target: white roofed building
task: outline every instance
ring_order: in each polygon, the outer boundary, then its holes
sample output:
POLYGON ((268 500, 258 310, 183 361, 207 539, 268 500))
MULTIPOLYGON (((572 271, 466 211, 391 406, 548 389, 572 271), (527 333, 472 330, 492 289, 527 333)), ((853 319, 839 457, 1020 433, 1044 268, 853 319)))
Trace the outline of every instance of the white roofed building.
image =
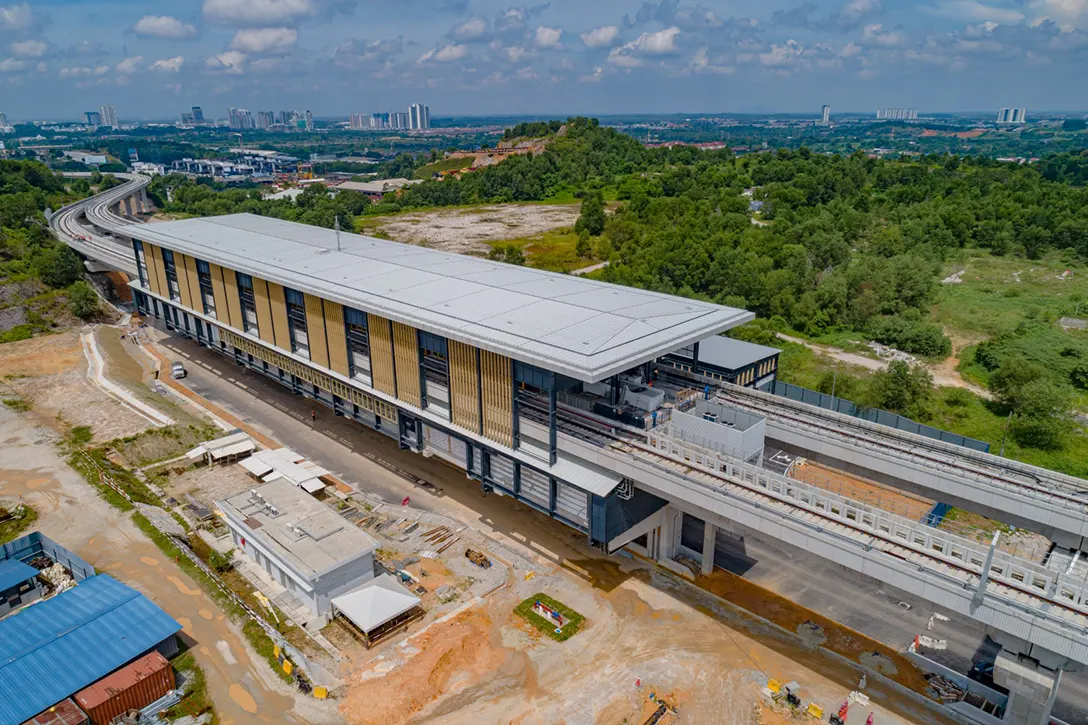
POLYGON ((351 591, 374 577, 374 555, 377 545, 374 539, 284 477, 277 479, 215 503, 231 531, 235 548, 256 562, 275 583, 283 587, 317 616, 329 616, 332 598, 351 591))
MULTIPOLYGON (((732 342, 715 336, 755 317, 745 310, 266 217, 240 214, 123 227, 133 240, 140 280, 132 283, 138 308, 179 334, 189 336, 308 399, 395 439, 402 447, 444 459, 490 490, 508 495, 587 534, 592 542, 604 545, 666 505, 668 501, 653 488, 655 478, 630 465, 628 439, 635 441, 691 403, 696 390, 672 373, 658 380, 659 367, 674 353, 708 344, 714 349, 732 342)), ((241 463, 260 481, 280 480, 304 496, 321 478, 291 452, 262 451, 241 463)), ((744 377, 757 380, 763 359, 746 348, 744 377)))

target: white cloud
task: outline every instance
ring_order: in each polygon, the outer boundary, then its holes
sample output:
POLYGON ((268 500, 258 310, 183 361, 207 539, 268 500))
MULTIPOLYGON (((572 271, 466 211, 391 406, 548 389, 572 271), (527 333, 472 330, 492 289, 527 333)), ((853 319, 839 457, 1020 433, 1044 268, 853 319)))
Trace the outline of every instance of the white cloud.
POLYGON ((1037 22, 1049 18, 1057 22, 1062 29, 1067 31, 1077 28, 1088 28, 1088 0, 1034 0, 1031 4, 1032 9, 1038 14, 1037 22))
POLYGON ((846 29, 857 27, 869 16, 876 15, 883 11, 882 0, 845 0, 839 11, 837 19, 840 26, 846 29))
POLYGON ((24 2, 24 3, 7 6, 0 6, 0 31, 11 32, 20 32, 30 29, 34 24, 34 17, 29 4, 24 2))
POLYGON ((210 22, 229 25, 247 25, 266 26, 288 23, 314 15, 316 10, 312 0, 204 0, 202 11, 204 18, 210 22))
POLYGON ((611 25, 609 26, 603 26, 584 33, 580 37, 585 45, 592 48, 605 47, 611 46, 619 36, 620 31, 617 26, 611 25))
POLYGON ((511 63, 516 63, 526 56, 529 52, 525 47, 519 46, 503 46, 500 41, 495 41, 490 46, 493 51, 502 55, 511 63))
POLYGON ((780 68, 789 67, 795 65, 798 59, 804 53, 804 47, 791 38, 786 44, 782 45, 772 44, 771 51, 758 54, 760 62, 764 66, 780 68))
POLYGON ((839 56, 843 58, 848 58, 859 54, 862 50, 861 46, 855 43, 851 42, 845 45, 839 52, 839 56))
POLYGON ((539 76, 533 68, 529 67, 525 67, 518 70, 515 75, 519 80, 528 81, 535 80, 539 80, 539 76))
POLYGON ((230 49, 244 53, 260 54, 265 53, 281 53, 289 51, 297 42, 298 32, 292 28, 260 28, 258 29, 245 29, 237 31, 231 42, 230 49))
POLYGON ((0 61, 0 72, 15 72, 25 69, 29 64, 27 61, 10 58, 6 58, 0 61))
POLYGON ((126 75, 134 74, 139 71, 144 60, 142 56, 134 56, 121 61, 116 65, 116 69, 119 74, 126 75))
POLYGON ((534 35, 534 42, 536 47, 540 49, 551 49, 559 46, 562 34, 562 30, 558 28, 554 28, 543 26, 538 26, 534 35))
POLYGON ((110 71, 110 67, 106 65, 99 65, 94 67, 84 66, 65 67, 60 69, 60 76, 74 78, 94 76, 100 76, 104 75, 110 71))
POLYGON ((161 72, 171 72, 175 73, 179 72, 184 62, 184 56, 177 56, 172 58, 158 60, 152 63, 150 67, 150 71, 161 72))
POLYGON ((197 28, 193 25, 170 16, 147 15, 141 18, 132 28, 133 32, 140 36, 173 39, 191 38, 197 35, 197 28))
POLYGON ((680 32, 679 28, 675 27, 671 27, 660 31, 652 33, 643 33, 634 43, 634 47, 638 50, 650 54, 663 54, 674 52, 677 48, 676 43, 676 39, 680 32))
POLYGON ((450 34, 456 40, 466 41, 479 39, 487 34, 488 27, 488 23, 486 19, 480 16, 476 16, 455 27, 450 34))
POLYGON ((421 64, 429 62, 449 63, 463 59, 467 55, 468 51, 467 46, 460 44, 449 44, 439 49, 432 49, 421 55, 417 62, 421 64))
POLYGON ((579 75, 578 82, 583 83, 593 83, 601 81, 604 75, 604 68, 599 66, 593 69, 593 73, 580 76, 579 75))
POLYGON ((238 51, 231 50, 219 54, 206 60, 205 64, 209 69, 219 71, 230 74, 239 74, 243 73, 246 54, 238 51))
POLYGON ((877 77, 878 73, 875 69, 862 69, 858 74, 859 78, 869 80, 877 77))
POLYGON ((48 43, 38 40, 31 39, 12 43, 9 47, 11 55, 18 58, 40 58, 48 51, 49 47, 48 43))
POLYGON ((881 24, 866 25, 863 31, 863 40, 871 44, 889 47, 895 47, 905 44, 905 39, 903 35, 894 31, 885 31, 881 24))
POLYGON ((700 48, 696 53, 688 67, 694 72, 699 73, 719 74, 723 75, 735 73, 735 68, 724 64, 713 62, 708 53, 708 48, 700 48))
POLYGON ((934 7, 925 9, 931 13, 937 15, 971 21, 988 21, 1003 24, 1015 24, 1024 19, 1025 15, 1014 8, 1004 7, 994 7, 975 0, 948 0, 934 7))

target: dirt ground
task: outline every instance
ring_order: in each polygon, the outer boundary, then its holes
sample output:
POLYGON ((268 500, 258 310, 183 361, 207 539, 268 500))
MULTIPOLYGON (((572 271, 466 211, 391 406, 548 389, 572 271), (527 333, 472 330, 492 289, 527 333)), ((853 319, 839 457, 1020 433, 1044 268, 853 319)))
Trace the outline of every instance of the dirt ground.
POLYGON ((195 658, 205 671, 207 686, 223 725, 331 723, 340 721, 333 704, 300 697, 284 686, 250 648, 235 624, 225 617, 212 599, 133 525, 129 515, 110 506, 55 453, 57 435, 36 424, 30 414, 19 415, 0 405, 0 440, 4 441, 3 467, 0 471, 0 495, 30 504, 41 514, 34 528, 64 545, 96 567, 143 592, 183 625, 183 638, 193 646, 195 658))
MULTIPOLYGON (((578 568, 611 571, 593 587, 573 586, 568 577, 553 575, 514 584, 446 621, 440 621, 381 652, 361 667, 347 688, 341 709, 350 723, 382 725, 394 722, 463 725, 482 723, 564 723, 572 725, 643 723, 654 708, 647 699, 652 692, 677 708, 678 716, 663 721, 713 725, 723 723, 722 714, 733 707, 755 707, 755 697, 768 678, 799 681, 803 695, 828 709, 837 708, 847 693, 823 677, 835 668, 831 666, 820 673, 797 664, 799 651, 771 649, 721 622, 700 607, 692 607, 671 596, 653 574, 579 561, 578 568), (512 613, 513 607, 530 590, 552 591, 588 618, 585 629, 566 643, 553 642, 512 613), (737 693, 734 704, 725 704, 725 693, 737 693)), ((882 707, 874 707, 883 723, 904 723, 882 707)), ((859 637, 858 652, 868 651, 859 637)))
POLYGON ((147 420, 112 398, 87 378, 88 363, 84 355, 78 330, 0 345, 0 387, 5 387, 31 405, 35 415, 42 422, 63 433, 68 427, 88 426, 93 430, 95 440, 102 441, 138 433, 150 427, 147 420))
POLYGON ((932 509, 934 502, 927 499, 807 460, 803 465, 795 465, 791 471, 791 477, 862 503, 873 505, 886 511, 918 521, 922 519, 932 509))
POLYGON ((180 502, 184 494, 188 493, 210 508, 214 509, 215 502, 252 488, 257 484, 240 465, 206 467, 186 468, 182 474, 171 473, 164 486, 165 490, 180 502))
POLYGON ((492 248, 485 242, 527 237, 555 229, 573 226, 581 211, 579 205, 544 205, 508 204, 410 213, 366 220, 366 233, 380 232, 390 239, 463 254, 485 254, 492 248))

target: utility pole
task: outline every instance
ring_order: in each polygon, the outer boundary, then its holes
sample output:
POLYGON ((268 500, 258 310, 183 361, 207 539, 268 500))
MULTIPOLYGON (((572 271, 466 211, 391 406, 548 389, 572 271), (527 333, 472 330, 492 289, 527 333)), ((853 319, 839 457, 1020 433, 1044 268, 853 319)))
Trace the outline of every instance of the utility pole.
POLYGON ((337 248, 338 251, 341 251, 340 234, 340 228, 339 217, 337 213, 334 220, 334 226, 336 234, 337 248))
POLYGON ((1009 416, 1008 417, 1004 428, 1002 441, 999 453, 999 456, 1004 456, 1005 445, 1009 428, 1011 424, 1011 420, 1013 415, 1014 410, 1010 410, 1009 416))
MULTIPOLYGON (((833 373, 833 385, 831 393, 831 397, 834 398, 837 384, 837 378, 838 360, 836 359, 834 364, 833 373)), ((834 406, 834 401, 832 403, 834 406)))

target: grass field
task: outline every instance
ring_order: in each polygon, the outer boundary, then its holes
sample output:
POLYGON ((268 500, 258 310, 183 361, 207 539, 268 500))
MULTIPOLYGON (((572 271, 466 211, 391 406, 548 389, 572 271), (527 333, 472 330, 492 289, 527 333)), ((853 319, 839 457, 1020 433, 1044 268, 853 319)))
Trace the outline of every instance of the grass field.
POLYGON ((961 257, 947 264, 943 274, 948 275, 964 270, 960 284, 940 284, 937 300, 932 309, 931 318, 945 327, 947 333, 976 341, 1014 329, 1023 319, 1055 320, 1062 316, 1077 316, 1079 310, 1088 317, 1088 269, 1065 255, 1055 252, 1040 260, 1028 260, 1010 257, 994 257, 981 250, 965 250, 961 257), (1059 278, 1067 269, 1073 274, 1065 279, 1059 278))
POLYGON ((474 159, 470 157, 458 158, 443 159, 423 166, 417 169, 413 178, 425 180, 430 179, 435 173, 439 173, 447 171, 467 169, 473 163, 474 159))
POLYGON ((523 618, 538 630, 555 640, 561 642, 571 638, 580 631, 585 621, 584 616, 542 593, 538 593, 523 601, 513 611, 523 618), (532 610, 536 600, 557 611, 569 621, 557 634, 555 625, 532 610))
POLYGON ((498 247, 512 245, 521 248, 526 257, 527 266, 557 272, 568 272, 592 264, 597 260, 580 258, 575 252, 578 237, 571 228, 562 228, 526 237, 490 242, 493 247, 498 247))

